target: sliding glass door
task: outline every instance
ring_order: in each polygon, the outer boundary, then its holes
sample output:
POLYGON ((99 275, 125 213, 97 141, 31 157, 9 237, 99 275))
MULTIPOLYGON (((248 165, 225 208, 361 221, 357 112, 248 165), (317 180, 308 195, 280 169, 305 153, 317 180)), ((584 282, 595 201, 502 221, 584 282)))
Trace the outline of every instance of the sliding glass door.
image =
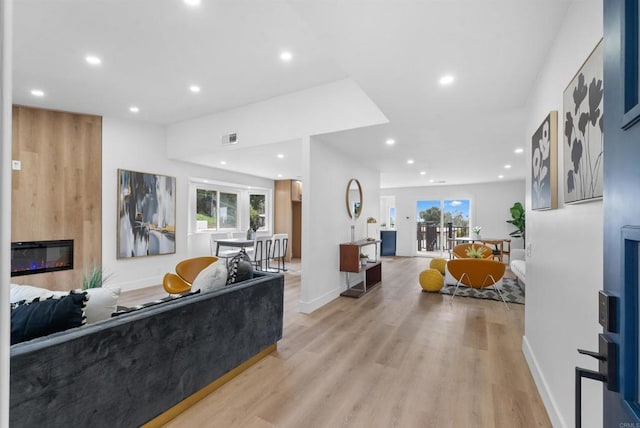
POLYGON ((449 249, 454 243, 453 239, 457 237, 468 236, 469 232, 470 200, 446 199, 444 200, 429 200, 417 201, 416 216, 417 214, 417 254, 425 256, 438 256, 449 249))

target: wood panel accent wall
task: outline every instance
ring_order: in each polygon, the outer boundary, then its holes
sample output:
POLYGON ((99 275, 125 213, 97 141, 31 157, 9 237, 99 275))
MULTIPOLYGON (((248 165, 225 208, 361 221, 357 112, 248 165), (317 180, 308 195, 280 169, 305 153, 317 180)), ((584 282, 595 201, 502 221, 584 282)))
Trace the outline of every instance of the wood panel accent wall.
POLYGON ((294 201, 292 203, 292 236, 291 240, 292 258, 301 258, 302 256, 301 240, 302 228, 302 203, 294 201))
POLYGON ((292 257, 301 257, 301 216, 302 210, 301 206, 302 202, 293 198, 301 198, 301 186, 300 182, 289 180, 276 180, 274 184, 274 233, 287 233, 289 237, 289 242, 285 260, 290 261, 292 257))
POLYGON ((101 252, 102 150, 101 146, 102 128, 102 118, 97 116, 46 110, 14 105, 12 129, 12 159, 22 161, 21 170, 12 171, 12 242, 43 240, 74 239, 74 269, 62 271, 15 277, 10 280, 15 283, 36 285, 55 290, 67 290, 81 288, 83 274, 92 270, 94 264, 100 268, 102 259, 101 252))

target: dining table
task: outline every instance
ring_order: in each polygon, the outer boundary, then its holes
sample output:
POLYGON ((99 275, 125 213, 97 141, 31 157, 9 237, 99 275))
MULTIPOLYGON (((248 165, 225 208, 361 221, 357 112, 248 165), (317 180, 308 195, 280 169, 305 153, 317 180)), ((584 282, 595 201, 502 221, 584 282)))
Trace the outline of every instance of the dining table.
POLYGON ((504 247, 504 241, 511 241, 507 238, 490 238, 476 237, 464 236, 462 237, 448 238, 451 244, 455 245, 463 243, 474 243, 478 242, 487 245, 495 245, 495 250, 494 255, 501 261, 503 261, 504 247))
POLYGON ((216 242, 216 256, 219 256, 219 250, 221 246, 225 247, 244 248, 249 247, 253 247, 255 242, 253 239, 231 238, 226 238, 222 239, 218 239, 216 242))

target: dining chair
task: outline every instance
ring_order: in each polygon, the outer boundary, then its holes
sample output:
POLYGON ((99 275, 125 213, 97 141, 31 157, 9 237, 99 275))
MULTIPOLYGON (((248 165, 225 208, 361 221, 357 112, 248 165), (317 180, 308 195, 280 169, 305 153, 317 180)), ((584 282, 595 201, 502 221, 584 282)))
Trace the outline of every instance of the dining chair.
POLYGON ((511 240, 511 238, 504 239, 502 246, 502 252, 503 260, 501 261, 505 262, 504 257, 509 257, 509 261, 510 263, 510 258, 511 250, 510 246, 511 244, 511 240))
POLYGON ((274 271, 278 272, 282 271, 286 271, 285 264, 285 258, 288 246, 288 234, 284 233, 280 234, 274 234, 271 239, 267 241, 266 271, 274 271), (276 268, 271 267, 270 262, 275 260, 276 264, 276 268))
POLYGON ((509 307, 502 293, 501 288, 498 284, 500 283, 504 275, 506 266, 502 262, 490 259, 459 258, 447 261, 447 268, 452 277, 457 281, 455 288, 450 300, 450 304, 453 304, 453 300, 460 286, 464 286, 481 289, 491 287, 496 291, 509 311, 509 307))
POLYGON ((229 234, 225 233, 210 233, 210 239, 211 255, 216 257, 228 259, 233 257, 240 253, 238 248, 228 247, 225 248, 223 244, 218 251, 218 239, 229 239, 229 234), (217 250, 219 254, 215 254, 217 250))

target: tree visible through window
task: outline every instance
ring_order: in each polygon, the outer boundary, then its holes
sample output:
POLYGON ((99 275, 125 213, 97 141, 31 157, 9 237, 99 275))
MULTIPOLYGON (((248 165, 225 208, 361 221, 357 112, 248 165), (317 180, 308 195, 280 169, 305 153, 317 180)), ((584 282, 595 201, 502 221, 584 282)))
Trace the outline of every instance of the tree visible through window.
POLYGON ((197 189, 196 192, 197 205, 196 218, 197 221, 206 221, 206 227, 199 227, 196 229, 217 229, 217 191, 202 189, 197 189))
POLYGON ((238 197, 237 194, 220 192, 220 210, 219 214, 220 218, 220 228, 237 228, 237 201, 238 197))
POLYGON ((266 219, 266 195, 262 194, 250 194, 249 198, 250 200, 250 204, 249 208, 250 212, 250 227, 255 231, 261 229, 265 229, 266 219))

